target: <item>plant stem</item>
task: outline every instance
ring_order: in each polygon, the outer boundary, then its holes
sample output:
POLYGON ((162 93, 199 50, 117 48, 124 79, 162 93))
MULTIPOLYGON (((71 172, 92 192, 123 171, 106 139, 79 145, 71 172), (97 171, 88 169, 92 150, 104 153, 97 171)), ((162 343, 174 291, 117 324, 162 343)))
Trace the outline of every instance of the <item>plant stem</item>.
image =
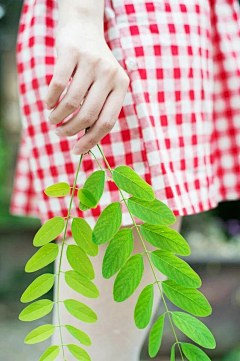
POLYGON ((78 166, 74 181, 74 184, 72 188, 72 191, 67 215, 66 220, 64 231, 63 240, 61 246, 61 250, 59 262, 58 273, 57 294, 57 298, 56 302, 57 304, 58 324, 60 335, 61 344, 60 346, 62 349, 63 358, 65 361, 65 355, 63 339, 62 331, 62 327, 60 319, 60 302, 59 298, 60 294, 60 276, 62 272, 61 269, 62 261, 64 246, 66 238, 67 229, 70 217, 71 208, 72 208, 73 199, 76 188, 77 180, 82 161, 83 157, 83 155, 81 155, 78 166))
POLYGON ((93 156, 97 163, 100 169, 103 170, 101 165, 94 153, 90 150, 90 154, 93 156))
MULTIPOLYGON (((145 252, 149 263, 151 268, 161 296, 165 308, 168 315, 168 316, 170 323, 176 342, 178 345, 179 350, 182 360, 184 361, 184 359, 182 351, 180 346, 180 342, 178 340, 171 316, 170 317, 170 312, 167 306, 163 292, 159 284, 160 282, 157 277, 156 273, 148 251, 146 247, 143 239, 138 227, 132 214, 128 207, 128 205, 121 190, 121 189, 118 188, 120 193, 129 213, 135 228, 136 228, 138 235, 140 239, 145 252)), ((110 166, 100 146, 98 144, 97 146, 105 162, 107 167, 112 175, 113 171, 110 166)))

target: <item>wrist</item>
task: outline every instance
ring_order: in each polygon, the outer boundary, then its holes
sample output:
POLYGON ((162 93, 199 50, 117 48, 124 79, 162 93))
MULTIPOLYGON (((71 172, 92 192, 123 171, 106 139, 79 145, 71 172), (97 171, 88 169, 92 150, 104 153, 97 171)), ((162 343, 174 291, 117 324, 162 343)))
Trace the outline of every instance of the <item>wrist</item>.
POLYGON ((71 0, 71 2, 64 0, 59 0, 59 19, 58 23, 64 25, 70 22, 76 22, 85 26, 89 24, 93 24, 97 27, 101 29, 103 28, 104 6, 103 7, 104 1, 102 0, 98 0, 97 5, 93 4, 92 0, 82 0, 80 5, 80 0, 71 0))

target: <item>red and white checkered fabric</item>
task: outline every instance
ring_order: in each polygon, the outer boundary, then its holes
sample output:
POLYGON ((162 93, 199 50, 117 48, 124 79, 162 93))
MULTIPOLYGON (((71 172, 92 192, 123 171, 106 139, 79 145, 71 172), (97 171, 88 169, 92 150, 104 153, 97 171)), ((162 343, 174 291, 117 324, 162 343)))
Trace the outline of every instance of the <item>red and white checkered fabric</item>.
MULTIPOLYGON (((112 132, 102 140, 101 144, 111 166, 128 165, 152 185, 157 198, 168 204, 176 215, 185 215, 204 211, 216 206, 222 200, 240 198, 240 190, 240 10, 237 0, 105 0, 105 37, 110 48, 129 76, 131 81, 118 121, 112 132)), ((59 199, 45 197, 43 192, 46 187, 57 182, 67 181, 72 185, 79 158, 70 152, 76 138, 61 139, 53 132, 54 127, 48 124, 48 113, 43 103, 53 71, 55 61, 54 32, 58 17, 57 2, 52 0, 25 0, 20 24, 17 50, 18 70, 23 126, 22 143, 16 173, 15 188, 10 211, 15 214, 38 215, 44 223, 50 217, 61 215, 66 216, 70 197, 59 199)), ((100 206, 83 214, 78 210, 78 202, 75 196, 72 214, 82 216, 92 224, 107 204, 120 198, 113 182, 107 182, 100 206)), ((97 165, 91 156, 85 156, 78 182, 80 187, 97 165)), ((131 220, 124 210, 123 225, 131 224, 131 220)), ((95 154, 100 158, 99 153, 94 149, 95 154)))

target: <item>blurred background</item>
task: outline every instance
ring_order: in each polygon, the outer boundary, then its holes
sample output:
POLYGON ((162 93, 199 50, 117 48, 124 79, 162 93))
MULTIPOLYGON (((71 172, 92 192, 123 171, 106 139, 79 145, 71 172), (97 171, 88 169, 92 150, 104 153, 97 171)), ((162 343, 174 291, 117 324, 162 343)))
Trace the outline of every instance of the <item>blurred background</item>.
MULTIPOLYGON (((45 341, 44 347, 41 343, 33 346, 24 345, 23 340, 27 333, 35 326, 40 325, 43 321, 36 321, 34 325, 18 321, 18 315, 23 307, 19 301, 21 294, 26 287, 37 275, 24 274, 24 267, 26 262, 35 251, 32 245, 32 239, 40 224, 38 220, 34 219, 11 216, 8 211, 21 130, 15 60, 15 47, 17 30, 22 1, 18 0, 0 2, 0 348, 1 360, 8 361, 37 361, 45 348, 48 341, 45 341)), ((217 349, 208 353, 214 361, 240 361, 240 201, 222 203, 217 209, 202 214, 185 217, 183 222, 182 233, 190 244, 193 253, 187 260, 200 275, 203 281, 202 291, 213 306, 213 315, 204 320, 215 336, 217 341, 217 349)), ((161 354, 156 360, 169 360, 170 345, 174 342, 170 328, 165 332, 161 354)), ((147 353, 147 346, 143 345, 142 360, 148 360, 147 353)), ((51 322, 51 317, 45 316, 44 323, 51 322)), ((159 313, 163 312, 160 305, 159 313)), ((51 265, 48 270, 52 272, 51 265)), ((52 293, 47 296, 52 297, 52 293)))

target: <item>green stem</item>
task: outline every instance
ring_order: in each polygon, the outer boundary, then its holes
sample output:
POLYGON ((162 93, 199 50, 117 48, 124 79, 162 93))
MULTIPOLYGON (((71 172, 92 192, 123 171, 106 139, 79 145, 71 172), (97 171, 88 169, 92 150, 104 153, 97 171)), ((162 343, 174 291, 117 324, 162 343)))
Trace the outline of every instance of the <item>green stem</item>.
POLYGON ((57 302, 56 300, 57 306, 58 324, 60 335, 61 344, 60 346, 62 349, 63 358, 65 361, 65 355, 63 339, 61 322, 60 319, 60 303, 61 301, 59 300, 60 296, 60 276, 62 272, 61 269, 62 261, 64 246, 66 238, 68 224, 69 222, 71 209, 72 207, 73 199, 76 188, 77 180, 82 161, 83 157, 83 155, 81 155, 75 177, 74 184, 72 188, 71 198, 70 200, 67 217, 66 216, 66 221, 64 231, 63 239, 61 247, 61 251, 60 255, 58 271, 57 294, 57 302))
POLYGON ((100 169, 103 170, 103 169, 97 158, 94 153, 90 150, 91 155, 93 156, 97 163, 100 169))
MULTIPOLYGON (((178 345, 179 350, 182 360, 183 361, 184 361, 184 359, 182 351, 180 346, 180 342, 178 340, 171 316, 170 315, 171 313, 168 308, 166 302, 163 292, 159 284, 160 283, 155 272, 155 270, 148 251, 146 247, 143 239, 138 227, 132 214, 128 207, 128 205, 121 190, 121 189, 118 188, 121 195, 123 199, 127 209, 129 213, 133 223, 136 228, 138 235, 140 239, 145 252, 149 263, 151 268, 156 282, 165 308, 168 315, 168 316, 170 323, 176 342, 178 345)), ((100 146, 98 144, 97 146, 105 162, 107 167, 112 175, 113 171, 110 166, 100 146)))

